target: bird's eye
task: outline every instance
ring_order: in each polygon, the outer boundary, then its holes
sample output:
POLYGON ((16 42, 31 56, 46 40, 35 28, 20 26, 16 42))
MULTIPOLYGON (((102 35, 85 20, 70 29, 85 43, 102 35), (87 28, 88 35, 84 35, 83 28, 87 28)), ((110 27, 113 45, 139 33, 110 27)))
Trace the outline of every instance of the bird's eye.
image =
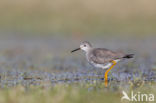
POLYGON ((86 47, 86 45, 83 46, 86 47))

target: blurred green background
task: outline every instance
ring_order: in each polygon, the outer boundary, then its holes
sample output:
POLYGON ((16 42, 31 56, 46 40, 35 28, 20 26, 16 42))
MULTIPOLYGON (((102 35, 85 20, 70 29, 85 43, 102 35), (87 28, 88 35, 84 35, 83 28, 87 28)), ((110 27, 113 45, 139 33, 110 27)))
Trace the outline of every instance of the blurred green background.
POLYGON ((59 35, 80 36, 87 35, 85 36, 92 35, 104 35, 109 36, 107 35, 126 36, 133 36, 137 37, 144 36, 152 36, 156 34, 156 0, 0 0, 0 31, 2 36, 5 33, 11 34, 28 35, 59 35))

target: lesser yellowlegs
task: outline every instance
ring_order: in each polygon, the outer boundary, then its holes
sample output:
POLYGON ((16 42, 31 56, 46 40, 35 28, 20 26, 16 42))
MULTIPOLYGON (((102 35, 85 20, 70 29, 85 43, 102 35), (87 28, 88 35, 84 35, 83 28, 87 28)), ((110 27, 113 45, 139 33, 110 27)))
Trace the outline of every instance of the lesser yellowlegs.
POLYGON ((74 52, 78 50, 82 50, 85 51, 86 57, 89 63, 96 67, 104 69, 110 68, 105 72, 104 79, 105 77, 105 86, 107 86, 108 82, 107 76, 109 71, 121 60, 126 59, 133 58, 134 54, 125 54, 120 52, 116 52, 103 48, 93 48, 91 44, 89 42, 85 41, 81 43, 79 48, 76 49, 70 52, 74 52))

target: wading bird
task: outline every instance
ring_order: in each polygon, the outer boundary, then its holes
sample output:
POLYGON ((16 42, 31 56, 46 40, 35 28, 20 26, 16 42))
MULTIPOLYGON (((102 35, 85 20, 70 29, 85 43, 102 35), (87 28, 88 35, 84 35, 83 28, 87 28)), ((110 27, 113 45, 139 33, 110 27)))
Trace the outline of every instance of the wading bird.
POLYGON ((107 69, 108 69, 105 73, 104 77, 105 79, 105 84, 106 88, 108 84, 108 79, 107 77, 108 73, 118 62, 122 60, 127 59, 133 58, 134 54, 125 54, 120 52, 116 52, 103 48, 93 48, 91 44, 89 42, 85 41, 81 43, 79 48, 75 49, 76 50, 71 51, 71 53, 79 50, 83 50, 85 52, 86 56, 87 59, 89 63, 98 68, 107 69))

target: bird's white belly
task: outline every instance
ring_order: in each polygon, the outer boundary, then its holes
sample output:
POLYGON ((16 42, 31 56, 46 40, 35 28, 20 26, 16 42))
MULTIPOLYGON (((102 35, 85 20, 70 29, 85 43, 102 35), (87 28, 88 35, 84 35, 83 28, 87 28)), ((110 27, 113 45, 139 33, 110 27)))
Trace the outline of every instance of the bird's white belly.
POLYGON ((95 67, 105 69, 110 68, 108 67, 112 66, 112 63, 109 63, 105 64, 93 64, 95 67))
POLYGON ((99 64, 95 63, 91 61, 90 64, 91 64, 95 67, 97 68, 108 69, 111 65, 112 67, 112 63, 99 64))
MULTIPOLYGON (((112 65, 111 61, 110 63, 101 64, 97 64, 93 62, 91 62, 92 65, 98 68, 107 69, 112 66, 112 65)), ((116 63, 120 61, 121 60, 114 60, 116 63)))

